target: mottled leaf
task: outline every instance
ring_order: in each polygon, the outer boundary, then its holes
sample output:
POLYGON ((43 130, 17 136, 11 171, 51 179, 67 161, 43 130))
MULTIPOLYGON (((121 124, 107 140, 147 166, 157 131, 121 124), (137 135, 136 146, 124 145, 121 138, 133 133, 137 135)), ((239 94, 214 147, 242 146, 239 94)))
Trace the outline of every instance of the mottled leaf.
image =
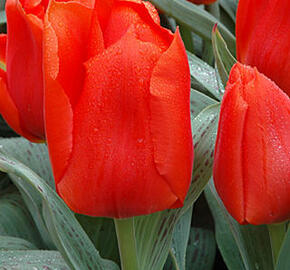
POLYGON ((11 174, 16 176, 13 181, 19 185, 20 181, 22 183, 21 187, 24 191, 26 187, 30 186, 33 191, 38 193, 42 200, 42 202, 45 224, 55 244, 71 269, 79 270, 80 269, 85 270, 96 269, 113 270, 118 269, 117 265, 110 261, 102 259, 92 243, 76 219, 73 213, 66 205, 63 201, 48 184, 30 169, 18 161, 12 158, 8 158, 6 155, 0 154, 0 169, 11 174))
POLYGON ((15 237, 7 236, 1 236, 0 234, 0 251, 7 250, 37 250, 37 248, 35 245, 28 241, 24 239, 15 237))
POLYGON ((247 225, 240 225, 230 216, 216 192, 213 182, 211 181, 205 190, 206 197, 215 220, 215 233, 218 246, 225 262, 229 269, 237 269, 256 270, 260 269, 267 270, 273 270, 273 265, 270 240, 267 226, 263 225, 259 226, 247 225))
POLYGON ((61 256, 59 252, 55 251, 0 251, 0 270, 70 270, 70 269, 61 256))
MULTIPOLYGON (((31 169, 40 176, 44 179, 49 186, 54 188, 54 182, 50 165, 49 158, 46 145, 42 144, 34 144, 24 139, 19 137, 20 138, 0 139, 0 150, 1 152, 13 157, 21 162, 31 169)), ((11 174, 10 177, 14 183, 19 189, 24 200, 30 212, 45 244, 47 249, 55 249, 44 222, 42 214, 42 198, 38 191, 29 185, 22 181, 19 181, 17 176, 11 174)))
POLYGON ((33 222, 32 218, 30 214, 26 208, 20 195, 20 194, 15 191, 11 193, 6 192, 6 194, 1 194, 0 203, 0 236, 9 236, 22 238, 32 243, 38 247, 44 247, 39 234, 33 222))
POLYGON ((191 118, 194 119, 202 110, 211 105, 217 104, 217 101, 211 98, 200 92, 193 89, 191 89, 190 103, 192 104, 190 105, 191 111, 191 118))
POLYGON ((162 212, 158 212, 147 216, 135 217, 136 235, 136 241, 140 267, 141 270, 159 270, 163 267, 169 252, 174 228, 180 217, 191 207, 202 191, 211 176, 211 174, 213 159, 214 144, 216 135, 219 111, 219 105, 213 105, 204 110, 192 121, 193 137, 195 145, 195 157, 192 181, 188 194, 184 203, 184 207, 179 209, 171 210, 167 210, 162 212))
POLYGON ((216 72, 214 68, 210 66, 206 63, 194 55, 188 52, 187 52, 190 71, 192 82, 192 87, 195 89, 201 90, 204 94, 209 95, 218 100, 221 100, 223 93, 223 88, 224 88, 221 82, 217 80, 216 72))

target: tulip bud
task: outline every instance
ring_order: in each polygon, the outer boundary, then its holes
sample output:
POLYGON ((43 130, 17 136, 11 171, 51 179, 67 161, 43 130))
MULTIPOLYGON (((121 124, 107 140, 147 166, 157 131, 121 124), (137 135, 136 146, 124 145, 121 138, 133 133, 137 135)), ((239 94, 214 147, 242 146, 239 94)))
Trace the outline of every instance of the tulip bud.
POLYGON ((270 80, 253 68, 237 63, 232 68, 222 103, 215 151, 213 175, 217 191, 229 213, 241 224, 267 224, 284 221, 290 218, 290 106, 289 97, 270 80))
POLYGON ((147 2, 132 0, 115 1, 101 0, 93 7, 73 1, 66 3, 52 1, 49 7, 45 24, 44 53, 45 79, 45 113, 47 141, 58 193, 73 211, 86 215, 122 218, 146 214, 182 206, 190 184, 193 156, 189 103, 190 85, 190 75, 185 49, 178 31, 174 34, 160 26, 157 11, 147 2))

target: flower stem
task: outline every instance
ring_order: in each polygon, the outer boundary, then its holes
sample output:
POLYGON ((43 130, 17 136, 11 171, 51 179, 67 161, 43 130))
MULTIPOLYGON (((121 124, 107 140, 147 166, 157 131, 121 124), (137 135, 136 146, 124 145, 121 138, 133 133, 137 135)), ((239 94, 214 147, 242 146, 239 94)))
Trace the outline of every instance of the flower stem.
POLYGON ((126 219, 114 219, 115 225, 118 241, 119 251, 121 260, 122 270, 137 270, 139 269, 137 252, 136 245, 135 233, 134 222, 134 217, 126 219))
POLYGON ((274 266, 276 265, 281 247, 286 233, 286 228, 285 223, 280 223, 278 224, 268 224, 268 229, 270 237, 272 252, 274 266))

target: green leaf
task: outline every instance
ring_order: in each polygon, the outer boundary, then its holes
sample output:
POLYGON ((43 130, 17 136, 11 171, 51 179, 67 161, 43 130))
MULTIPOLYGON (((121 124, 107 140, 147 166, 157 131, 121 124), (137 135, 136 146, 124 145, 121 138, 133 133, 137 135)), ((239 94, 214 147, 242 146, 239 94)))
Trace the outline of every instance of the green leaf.
POLYGON ((32 143, 25 139, 20 137, 15 138, 8 138, 6 139, 0 138, 0 148, 1 152, 13 157, 28 167, 43 179, 50 187, 55 188, 54 180, 50 163, 47 147, 45 144, 38 144, 32 143))
MULTIPOLYGON (((190 228, 191 224, 192 212, 192 208, 194 207, 190 207, 181 217, 175 226, 173 234, 172 244, 171 245, 170 252, 171 260, 173 261, 173 265, 177 265, 175 269, 181 270, 185 270, 185 262, 187 245, 189 240, 190 228)), ((169 269, 172 269, 173 266, 169 266, 168 270, 169 269)))
POLYGON ((1 0, 0 3, 0 32, 2 32, 5 30, 6 20, 7 22, 5 11, 5 6, 6 0, 1 0))
POLYGON ((0 236, 0 251, 5 250, 36 250, 37 248, 35 245, 28 241, 24 239, 15 237, 7 236, 0 236))
POLYGON ((212 269, 214 263, 216 251, 216 246, 214 234, 214 226, 213 219, 203 193, 195 204, 193 213, 192 222, 189 241, 187 250, 186 255, 186 269, 189 270, 195 269, 202 270, 208 270, 212 269))
POLYGON ((228 49, 227 45, 217 28, 217 25, 215 25, 212 32, 212 41, 213 47, 216 63, 219 73, 224 86, 227 83, 230 71, 232 67, 236 62, 236 60, 232 55, 228 49))
MULTIPOLYGON (((1 70, 6 71, 6 64, 4 62, 0 61, 0 69, 3 69, 1 70)), ((1 11, 0 14, 1 16, 1 11)), ((0 26, 1 28, 1 23, 0 26)), ((1 33, 1 32, 0 31, 0 33, 1 33)))
POLYGON ((221 5, 220 10, 220 21, 230 30, 233 35, 235 35, 235 20, 234 22, 229 14, 228 16, 228 13, 221 5))
POLYGON ((5 193, 5 191, 11 184, 11 182, 9 176, 7 174, 0 172, 0 196, 1 194, 1 193, 5 193))
POLYGON ((236 52, 235 51, 235 38, 233 34, 213 16, 201 8, 185 0, 150 0, 158 9, 172 17, 190 29, 194 32, 202 37, 206 40, 211 41, 211 29, 213 28, 214 24, 219 23, 220 30, 229 46, 232 53, 236 52))
POLYGON ((210 178, 212 169, 214 145, 216 135, 219 111, 219 105, 213 105, 204 110, 192 121, 193 135, 193 139, 195 143, 195 156, 192 182, 184 204, 183 208, 176 209, 159 212, 146 216, 135 217, 136 242, 140 268, 142 270, 159 270, 163 267, 169 252, 174 228, 180 217, 191 207, 202 191, 210 178))
POLYGON ((236 13, 237 5, 238 1, 232 0, 220 0, 219 3, 221 6, 227 13, 234 23, 236 20, 236 13))
POLYGON ((0 11, 4 11, 5 9, 6 0, 1 0, 0 3, 0 11))
MULTIPOLYGON (((22 138, 18 137, 19 138, 0 139, 0 148, 1 152, 7 155, 15 158, 30 168, 40 176, 44 179, 49 186, 54 188, 54 181, 50 165, 49 158, 46 145, 42 144, 34 144, 22 138)), ((10 177, 18 188, 30 212, 45 244, 46 248, 51 249, 56 249, 50 237, 43 218, 42 211, 42 197, 39 192, 29 185, 22 181, 19 181, 18 177, 14 175, 10 175, 10 177)))
POLYGON ((118 243, 116 235, 115 227, 113 219, 107 218, 97 217, 93 217, 82 215, 76 214, 76 217, 85 231, 88 235, 95 246, 99 251, 102 258, 109 259, 114 261, 119 264, 120 262, 118 246, 118 243))
POLYGON ((11 193, 3 194, 2 193, 0 201, 0 236, 9 236, 22 238, 32 243, 38 247, 42 247, 43 245, 40 239, 40 236, 34 225, 31 217, 29 213, 24 204, 20 194, 15 192, 11 193))
POLYGON ((190 103, 191 113, 191 117, 194 118, 199 114, 202 110, 211 105, 217 104, 217 101, 207 96, 200 92, 193 89, 191 89, 190 103))
POLYGON ((289 257, 290 251, 290 227, 288 223, 288 228, 287 233, 283 242, 279 255, 277 263, 275 270, 289 270, 290 268, 290 261, 289 257))
POLYGON ((59 252, 55 251, 0 251, 0 270, 33 270, 44 269, 51 270, 49 269, 62 270, 70 270, 70 269, 61 256, 59 252))
POLYGON ((199 89, 205 94, 214 98, 218 100, 221 100, 223 93, 223 85, 218 81, 216 77, 216 73, 215 69, 210 66, 206 63, 194 55, 188 52, 187 53, 188 59, 192 81, 192 87, 199 90, 199 89))
POLYGON ((215 220, 215 230, 217 243, 224 260, 229 269, 238 269, 255 270, 259 269, 268 270, 273 270, 273 265, 270 240, 268 230, 265 225, 258 226, 248 225, 239 225, 229 214, 225 208, 217 193, 212 180, 205 190, 206 197, 215 220))
POLYGON ((192 33, 188 27, 181 25, 179 26, 180 34, 181 36, 186 49, 187 50, 191 52, 194 52, 194 43, 192 33))
POLYGON ((210 229, 197 227, 193 227, 190 232, 189 245, 187 249, 186 258, 186 269, 189 270, 195 269, 202 270, 208 270, 212 269, 214 262, 215 257, 216 249, 214 234, 210 229))
POLYGON ((45 224, 54 242, 69 266, 73 269, 78 270, 80 269, 85 270, 95 269, 112 270, 118 269, 117 265, 110 261, 102 259, 92 243, 76 219, 73 213, 66 205, 63 201, 48 184, 30 169, 15 159, 9 158, 2 154, 0 154, 0 169, 4 172, 6 172, 16 176, 13 181, 18 184, 22 183, 21 189, 25 190, 28 186, 42 198, 42 202, 45 224))
POLYGON ((6 15, 4 10, 0 10, 0 25, 7 23, 6 22, 6 15))

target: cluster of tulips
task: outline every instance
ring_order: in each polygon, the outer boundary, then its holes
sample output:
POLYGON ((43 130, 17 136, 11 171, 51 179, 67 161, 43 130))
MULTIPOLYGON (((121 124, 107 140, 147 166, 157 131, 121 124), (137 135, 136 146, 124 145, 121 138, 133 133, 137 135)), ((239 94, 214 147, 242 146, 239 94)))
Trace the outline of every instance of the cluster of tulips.
MULTIPOLYGON (((190 111, 190 74, 186 51, 178 27, 175 33, 161 26, 158 12, 150 2, 138 0, 38 0, 6 0, 7 34, 0 34, 0 113, 13 130, 33 143, 47 143, 57 192, 73 212, 90 216, 122 219, 182 207, 191 183, 194 158, 190 111)), ((284 222, 290 219, 290 78, 290 0, 239 0, 236 19, 236 49, 237 61, 231 69, 221 105, 212 173, 216 189, 228 212, 241 224, 268 224, 284 222)), ((198 4, 209 4, 215 1, 189 1, 198 4)))

